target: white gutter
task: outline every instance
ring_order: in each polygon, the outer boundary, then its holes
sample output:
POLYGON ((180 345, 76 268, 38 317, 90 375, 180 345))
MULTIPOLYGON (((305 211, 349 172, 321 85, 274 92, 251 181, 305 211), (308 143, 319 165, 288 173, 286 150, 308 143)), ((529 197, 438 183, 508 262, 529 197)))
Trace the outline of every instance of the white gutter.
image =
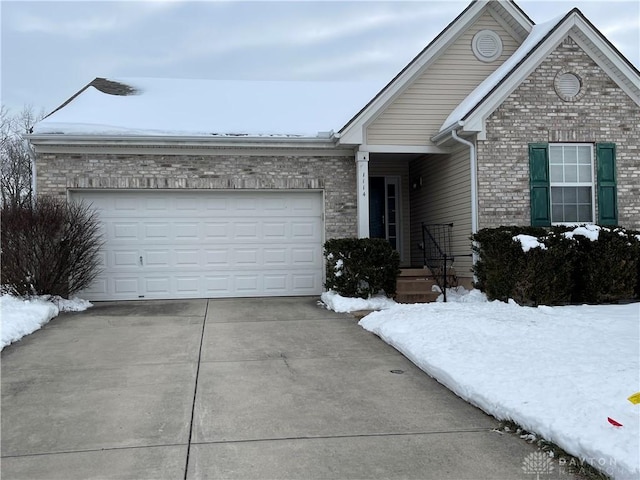
MULTIPOLYGON (((458 135, 456 130, 452 130, 451 135, 454 140, 468 146, 470 150, 470 164, 471 186, 471 212, 472 234, 478 233, 478 204, 477 181, 477 165, 476 148, 474 143, 460 137, 458 135)), ((474 264, 475 262, 475 255, 474 257, 474 264)))
POLYGON ((26 135, 30 142, 40 145, 60 145, 104 146, 106 142, 111 145, 146 146, 186 146, 190 147, 214 145, 218 147, 256 147, 263 146, 289 148, 335 148, 336 142, 335 137, 303 137, 271 136, 254 137, 248 136, 183 136, 127 135, 94 135, 72 134, 46 134, 36 133, 26 135))

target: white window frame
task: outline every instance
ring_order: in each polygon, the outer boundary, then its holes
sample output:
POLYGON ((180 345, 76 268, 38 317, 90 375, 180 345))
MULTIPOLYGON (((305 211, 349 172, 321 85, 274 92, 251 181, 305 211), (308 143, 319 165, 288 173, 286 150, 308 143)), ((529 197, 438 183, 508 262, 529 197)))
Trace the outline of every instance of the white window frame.
POLYGON ((551 215, 552 225, 569 225, 596 224, 596 197, 595 193, 596 189, 595 154, 594 144, 590 143, 548 143, 549 153, 549 179, 550 193, 549 204, 551 215), (551 151, 553 147, 583 147, 586 146, 590 148, 590 160, 591 182, 554 182, 551 178, 551 151), (553 212, 552 191, 554 187, 591 187, 591 220, 587 222, 553 222, 553 212))

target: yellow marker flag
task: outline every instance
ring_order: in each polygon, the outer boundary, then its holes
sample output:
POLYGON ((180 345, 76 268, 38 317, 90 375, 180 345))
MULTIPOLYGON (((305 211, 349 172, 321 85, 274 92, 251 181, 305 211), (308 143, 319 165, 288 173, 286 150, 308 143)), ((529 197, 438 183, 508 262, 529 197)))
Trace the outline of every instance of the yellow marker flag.
POLYGON ((639 404, 640 402, 640 392, 638 392, 628 397, 628 399, 629 401, 634 404, 639 404))

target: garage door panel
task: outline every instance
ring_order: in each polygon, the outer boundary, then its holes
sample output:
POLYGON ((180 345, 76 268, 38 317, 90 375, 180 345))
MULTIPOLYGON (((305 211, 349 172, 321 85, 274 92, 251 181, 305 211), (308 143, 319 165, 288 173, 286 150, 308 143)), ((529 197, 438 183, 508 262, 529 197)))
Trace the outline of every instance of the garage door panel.
POLYGON ((283 248, 265 248, 263 251, 263 264, 266 266, 285 266, 289 263, 288 260, 287 249, 283 248))
POLYGON ((277 295, 316 295, 322 291, 322 197, 320 192, 272 192, 136 191, 80 191, 72 193, 72 198, 80 198, 92 204, 99 212, 106 243, 103 258, 105 272, 83 293, 86 298, 96 300, 149 298, 187 298, 277 295))
POLYGON ((222 222, 210 223, 206 222, 208 223, 204 223, 204 238, 206 241, 213 240, 211 241, 229 240, 231 239, 230 230, 230 222, 222 222))
POLYGON ((187 223, 183 222, 177 222, 172 225, 172 231, 175 232, 175 238, 180 239, 189 240, 189 239, 197 241, 201 239, 200 224, 195 222, 191 222, 187 223))
POLYGON ((111 230, 112 234, 112 239, 116 241, 121 241, 125 242, 138 239, 138 224, 129 222, 125 223, 121 222, 113 222, 113 228, 106 230, 111 230))
POLYGON ((218 268, 230 267, 229 250, 225 248, 220 248, 218 249, 209 249, 204 251, 205 264, 205 268, 209 267, 218 268))
POLYGON ((200 293, 202 282, 201 278, 198 276, 175 276, 176 287, 176 291, 181 294, 196 295, 200 293))
POLYGON ((119 268, 124 267, 128 268, 135 267, 139 267, 139 258, 140 256, 138 250, 121 250, 120 249, 111 251, 110 259, 113 261, 107 263, 107 267, 119 268))

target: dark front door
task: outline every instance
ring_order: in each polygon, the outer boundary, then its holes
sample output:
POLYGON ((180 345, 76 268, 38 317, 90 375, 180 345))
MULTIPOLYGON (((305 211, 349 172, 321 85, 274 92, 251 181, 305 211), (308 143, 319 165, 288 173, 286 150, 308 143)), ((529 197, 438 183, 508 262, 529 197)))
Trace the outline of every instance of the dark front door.
POLYGON ((399 242, 398 237, 399 232, 398 229, 398 180, 393 177, 370 177, 369 182, 369 225, 371 238, 384 238, 388 240, 394 249, 398 249, 399 242))

